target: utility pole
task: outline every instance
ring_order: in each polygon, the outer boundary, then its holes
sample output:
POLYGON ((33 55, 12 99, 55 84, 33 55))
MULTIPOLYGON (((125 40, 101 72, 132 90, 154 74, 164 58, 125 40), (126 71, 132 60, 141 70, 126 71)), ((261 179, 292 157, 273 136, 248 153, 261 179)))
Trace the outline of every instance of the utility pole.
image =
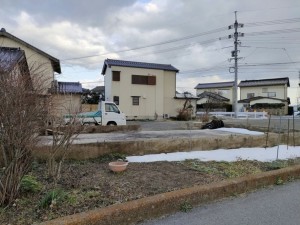
POLYGON ((230 73, 232 71, 230 69, 234 69, 235 76, 234 77, 234 84, 233 103, 235 115, 235 119, 237 116, 238 111, 237 102, 237 98, 238 94, 237 91, 238 73, 238 60, 241 58, 238 58, 238 51, 239 53, 238 46, 241 44, 239 40, 238 41, 238 37, 243 37, 244 35, 244 33, 242 33, 238 32, 238 28, 241 28, 245 25, 243 24, 239 24, 237 21, 237 11, 235 11, 235 22, 234 24, 229 26, 228 29, 233 29, 233 27, 235 31, 233 35, 229 35, 228 38, 234 38, 234 51, 231 52, 231 56, 230 60, 234 59, 234 67, 229 68, 229 69, 230 73))

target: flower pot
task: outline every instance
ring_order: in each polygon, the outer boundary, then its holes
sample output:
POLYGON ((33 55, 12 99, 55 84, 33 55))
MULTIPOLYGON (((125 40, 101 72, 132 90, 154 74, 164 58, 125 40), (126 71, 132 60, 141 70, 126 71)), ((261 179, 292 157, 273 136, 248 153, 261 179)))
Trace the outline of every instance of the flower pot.
POLYGON ((129 162, 118 161, 114 161, 116 162, 110 162, 109 165, 110 170, 114 172, 122 172, 122 171, 126 170, 128 163, 129 162))

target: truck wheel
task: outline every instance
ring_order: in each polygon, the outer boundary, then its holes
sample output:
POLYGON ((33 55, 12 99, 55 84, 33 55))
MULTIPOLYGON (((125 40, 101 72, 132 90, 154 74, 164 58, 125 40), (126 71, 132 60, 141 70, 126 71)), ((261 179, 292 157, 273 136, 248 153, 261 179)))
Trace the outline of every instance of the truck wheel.
POLYGON ((110 126, 115 126, 118 125, 114 122, 108 122, 107 125, 110 126))

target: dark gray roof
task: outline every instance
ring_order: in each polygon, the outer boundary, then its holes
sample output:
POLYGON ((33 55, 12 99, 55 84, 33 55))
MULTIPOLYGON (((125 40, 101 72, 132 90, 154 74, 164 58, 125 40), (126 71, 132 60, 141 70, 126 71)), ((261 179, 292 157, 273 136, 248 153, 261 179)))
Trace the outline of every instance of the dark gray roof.
POLYGON ((105 86, 97 86, 94 88, 90 90, 95 93, 100 93, 105 91, 105 86))
POLYGON ((83 92, 81 83, 77 82, 57 82, 57 90, 55 90, 59 93, 77 93, 79 94, 83 92))
POLYGON ((7 32, 6 31, 3 27, 0 31, 0 38, 1 36, 14 40, 16 42, 20 43, 31 49, 35 50, 35 51, 49 59, 51 59, 50 60, 52 64, 53 70, 58 73, 61 73, 60 61, 52 56, 37 48, 18 38, 7 32))
MULTIPOLYGON (((26 59, 24 51, 17 48, 0 47, 0 70, 4 72, 8 72, 14 68, 17 64, 24 60, 25 64, 26 63, 26 59)), ((28 68, 27 64, 26 65, 28 68)))
POLYGON ((199 99, 198 97, 193 95, 193 94, 188 92, 180 93, 176 91, 175 95, 175 99, 199 99))
POLYGON ((204 92, 198 95, 199 99, 207 98, 211 98, 211 99, 225 102, 229 102, 231 100, 227 98, 215 93, 211 92, 204 91, 204 92))
POLYGON ((237 86, 242 87, 247 87, 264 86, 270 86, 279 85, 283 85, 287 84, 288 87, 290 87, 289 79, 288 77, 284 77, 284 78, 264 79, 256 80, 249 80, 241 81, 239 85, 237 86))
POLYGON ((115 66, 128 67, 140 68, 151 69, 155 69, 162 70, 179 72, 179 70, 171 65, 169 64, 161 64, 151 63, 141 62, 129 61, 110 59, 106 59, 104 62, 104 64, 102 70, 102 74, 104 75, 106 71, 107 67, 115 66))
POLYGON ((210 83, 199 83, 195 88, 195 89, 199 89, 214 88, 232 87, 234 86, 234 82, 232 81, 228 82, 224 82, 210 83))

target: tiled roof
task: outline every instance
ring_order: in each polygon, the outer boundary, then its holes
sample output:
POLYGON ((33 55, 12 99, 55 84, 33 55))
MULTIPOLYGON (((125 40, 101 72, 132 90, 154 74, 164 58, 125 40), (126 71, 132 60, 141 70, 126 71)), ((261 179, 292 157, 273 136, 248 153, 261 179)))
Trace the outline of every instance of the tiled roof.
POLYGON ((227 98, 215 93, 211 92, 204 91, 204 92, 198 95, 198 96, 200 99, 207 98, 211 98, 215 100, 228 102, 231 100, 227 98))
POLYGON ((61 73, 60 61, 52 56, 37 48, 18 38, 7 32, 6 31, 3 27, 0 31, 0 36, 8 38, 15 41, 16 42, 20 43, 44 56, 49 59, 50 59, 51 63, 53 67, 53 70, 58 73, 61 73))
POLYGON ((24 51, 23 51, 18 48, 12 48, 4 47, 0 47, 0 70, 6 72, 10 71, 13 67, 23 59, 25 59, 25 56, 24 51))
POLYGON ((83 92, 81 83, 77 82, 57 82, 57 90, 55 90, 59 93, 78 93, 78 94, 83 92))
POLYGON ((283 78, 266 79, 256 80, 249 80, 241 81, 239 85, 237 86, 242 87, 247 87, 264 86, 270 86, 279 85, 283 85, 287 84, 288 88, 290 85, 288 76, 283 78))
POLYGON ((94 88, 90 90, 95 93, 100 93, 105 91, 105 86, 97 86, 94 88))
POLYGON ((209 83, 199 83, 195 88, 195 89, 199 89, 214 88, 232 87, 234 86, 234 82, 232 81, 230 82, 225 82, 209 83))
POLYGON ((151 63, 141 62, 129 61, 110 59, 106 59, 104 62, 104 64, 102 70, 102 74, 104 75, 107 67, 115 66, 128 67, 140 68, 151 69, 156 69, 160 70, 173 71, 178 72, 179 70, 171 65, 169 64, 161 64, 151 63))
POLYGON ((178 99, 200 99, 196 96, 195 96, 192 94, 188 92, 184 93, 180 93, 176 91, 176 93, 175 98, 178 99))

